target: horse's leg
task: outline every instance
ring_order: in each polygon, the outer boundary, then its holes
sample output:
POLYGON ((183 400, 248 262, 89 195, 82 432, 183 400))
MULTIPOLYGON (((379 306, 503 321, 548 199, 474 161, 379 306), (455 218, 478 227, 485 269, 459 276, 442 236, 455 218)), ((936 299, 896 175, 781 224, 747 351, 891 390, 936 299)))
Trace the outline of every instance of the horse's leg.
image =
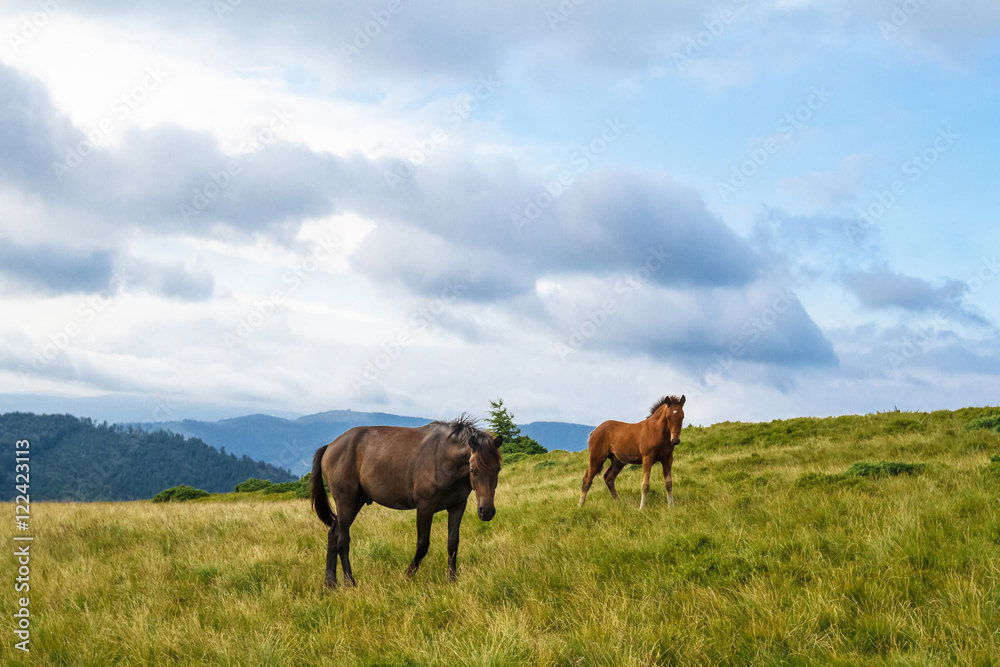
POLYGON ((350 541, 350 528, 363 504, 356 499, 352 499, 349 501, 337 502, 337 550, 343 572, 345 586, 351 586, 355 584, 349 557, 350 541))
POLYGON ((650 473, 654 462, 651 456, 644 457, 642 462, 643 472, 643 478, 641 490, 641 496, 640 509, 644 508, 648 491, 650 486, 650 473))
POLYGON ((421 561, 429 550, 431 526, 434 512, 427 508, 417 507, 417 539, 416 552, 413 560, 407 570, 407 575, 412 576, 418 568, 421 561))
POLYGON ((672 495, 672 463, 673 457, 672 451, 662 463, 666 493, 667 493, 668 502, 668 506, 674 506, 674 501, 672 495))
POLYGON ((448 580, 454 582, 457 577, 457 554, 459 545, 460 525, 466 508, 467 498, 460 503, 448 509, 448 580))
POLYGON ((337 577, 336 572, 338 551, 337 550, 337 544, 338 522, 335 517, 334 522, 330 527, 328 533, 328 542, 325 577, 325 586, 329 587, 336 586, 337 582, 337 577))
POLYGON ((583 506, 588 492, 591 487, 594 478, 601 470, 604 464, 605 459, 599 456, 595 456, 593 452, 591 453, 588 469, 584 475, 579 505, 583 506))
POLYGON ((611 464, 605 472, 604 475, 604 479, 615 501, 619 499, 615 485, 615 480, 619 473, 622 471, 626 464, 620 459, 612 455, 611 458, 611 464))

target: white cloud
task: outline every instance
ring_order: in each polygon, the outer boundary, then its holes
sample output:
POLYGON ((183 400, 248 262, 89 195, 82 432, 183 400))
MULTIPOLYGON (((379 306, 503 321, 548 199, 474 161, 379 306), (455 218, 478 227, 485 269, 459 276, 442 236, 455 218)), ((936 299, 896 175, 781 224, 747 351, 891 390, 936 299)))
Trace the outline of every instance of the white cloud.
POLYGON ((883 162, 867 155, 848 155, 842 159, 832 171, 824 172, 816 172, 783 178, 778 185, 778 192, 804 201, 812 209, 840 210, 849 204, 853 204, 863 195, 868 194, 869 186, 869 175, 874 167, 883 162))
MULTIPOLYGON (((345 406, 449 417, 503 395, 522 419, 641 419, 654 398, 700 383, 718 362, 722 370, 689 401, 692 422, 882 408, 888 392, 917 404, 924 382, 956 387, 960 376, 987 390, 994 357, 986 286, 976 300, 985 312, 978 325, 954 326, 907 368, 912 382, 883 374, 878 356, 927 304, 939 304, 947 278, 871 270, 887 262, 877 229, 857 244, 845 236, 841 217, 869 187, 873 135, 868 115, 930 121, 958 113, 940 85, 927 92, 912 55, 967 67, 977 83, 988 77, 980 57, 998 35, 997 9, 989 3, 929 4, 885 40, 876 22, 894 3, 786 2, 585 4, 552 29, 541 6, 531 3, 410 5, 349 63, 339 47, 370 19, 369 7, 347 3, 309 7, 247 4, 219 17, 208 2, 69 4, 20 49, 0 49, 0 149, 0 255, 9 259, 0 281, 0 307, 14 315, 1 333, 0 371, 6 381, 80 316, 79 307, 105 286, 114 267, 131 267, 135 279, 33 374, 24 392, 124 392, 306 412, 345 406), (741 215, 758 222, 747 238, 734 231, 737 217, 713 215, 700 193, 812 83, 836 74, 870 92, 858 119, 845 99, 749 188, 741 215), (553 160, 579 149, 580 135, 628 111, 628 128, 613 148, 582 167, 553 160), (671 56, 725 7, 744 11, 679 73, 671 56), (95 148, 62 180, 51 168, 98 130, 95 148), (391 357, 376 379, 359 388, 351 378, 380 354, 391 357), (802 199, 810 214, 796 217, 774 207, 777 194, 802 199), (537 198, 564 168, 571 181, 542 207, 537 198), (384 177, 416 154, 421 164, 392 188, 384 177), (542 210, 522 229, 511 222, 532 201, 542 210), (477 106, 458 122, 449 113, 472 98, 477 106), (568 356, 558 353, 577 333, 582 341, 568 356), (500 84, 477 99, 483 76, 500 84), (791 290, 803 296, 776 305, 775 299, 791 290), (667 258, 650 269, 651 252, 667 258)), ((6 3, 0 10, 0 35, 19 31, 26 9, 6 3)), ((891 149, 912 146, 902 121, 885 134, 891 149)), ((988 145, 989 131, 970 115, 961 131, 988 145)), ((968 84, 955 79, 956 106, 974 98, 968 84)), ((957 151, 948 159, 961 167, 956 183, 975 168, 957 151)))

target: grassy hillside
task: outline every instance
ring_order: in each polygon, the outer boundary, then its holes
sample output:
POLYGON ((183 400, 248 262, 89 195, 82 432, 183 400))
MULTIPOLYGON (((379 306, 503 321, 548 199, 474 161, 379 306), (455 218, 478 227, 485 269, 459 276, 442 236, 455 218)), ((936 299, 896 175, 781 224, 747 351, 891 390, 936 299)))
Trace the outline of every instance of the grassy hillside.
MULTIPOLYGON (((628 468, 616 483, 623 501, 616 505, 598 479, 583 509, 576 507, 586 454, 555 452, 514 462, 502 471, 495 520, 483 524, 468 512, 462 527, 458 584, 446 584, 445 515, 435 521, 430 552, 414 580, 403 576, 415 543, 414 514, 371 506, 362 511, 353 531, 352 560, 359 585, 353 589, 322 590, 326 534, 305 501, 253 493, 218 496, 185 503, 35 504, 31 510, 35 536, 31 574, 32 656, 14 650, 12 635, 0 645, 0 663, 7 665, 217 664, 226 665, 513 665, 800 664, 825 665, 998 664, 1000 649, 1000 436, 994 428, 1000 408, 926 414, 905 413, 686 428, 674 465, 675 508, 668 508, 659 478, 646 509, 639 512, 639 470, 628 468), (859 461, 918 464, 917 468, 853 465, 859 461)), ((7 548, 3 571, 15 572, 15 562, 7 548)), ((5 608, 13 609, 13 585, 4 596, 5 608)))

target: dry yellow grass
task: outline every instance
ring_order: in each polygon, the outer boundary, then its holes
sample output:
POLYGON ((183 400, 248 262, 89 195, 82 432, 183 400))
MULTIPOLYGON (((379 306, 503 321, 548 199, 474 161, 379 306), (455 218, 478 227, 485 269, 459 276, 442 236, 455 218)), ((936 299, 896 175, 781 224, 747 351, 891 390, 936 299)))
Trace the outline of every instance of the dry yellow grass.
MULTIPOLYGON (((980 412, 891 415, 753 425, 727 424, 685 431, 674 468, 676 507, 668 510, 662 488, 655 485, 648 508, 638 512, 639 472, 628 468, 618 480, 622 503, 616 505, 598 479, 584 508, 576 507, 586 455, 555 452, 510 463, 502 473, 495 520, 485 525, 468 513, 463 524, 458 584, 446 583, 444 514, 435 521, 430 552, 414 579, 403 576, 415 546, 414 514, 366 507, 352 530, 352 560, 359 585, 354 589, 323 590, 326 534, 306 501, 245 495, 235 502, 36 504, 32 507, 31 656, 13 649, 16 638, 8 631, 0 652, 3 665, 441 665, 996 664, 1000 649, 1000 467, 1000 435, 961 427, 980 412), (922 474, 875 479, 838 477, 856 460, 927 463, 922 474)), ((9 627, 16 597, 9 574, 4 604, 9 627)), ((8 554, 4 572, 17 570, 8 554)))

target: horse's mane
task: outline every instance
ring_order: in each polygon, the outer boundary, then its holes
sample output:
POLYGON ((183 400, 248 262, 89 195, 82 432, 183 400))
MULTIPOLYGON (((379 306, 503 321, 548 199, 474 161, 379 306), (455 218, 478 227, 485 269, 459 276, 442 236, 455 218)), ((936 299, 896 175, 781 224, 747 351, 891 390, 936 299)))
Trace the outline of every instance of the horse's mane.
POLYGON ((664 396, 661 398, 651 407, 649 415, 651 418, 659 408, 665 405, 669 407, 682 404, 681 399, 674 395, 669 396, 664 396))
POLYGON ((464 414, 450 422, 438 421, 433 423, 450 429, 450 437, 461 442, 468 443, 473 448, 473 453, 470 459, 470 465, 474 471, 486 471, 499 472, 501 463, 501 454, 495 444, 494 438, 484 431, 478 428, 478 420, 464 414))

